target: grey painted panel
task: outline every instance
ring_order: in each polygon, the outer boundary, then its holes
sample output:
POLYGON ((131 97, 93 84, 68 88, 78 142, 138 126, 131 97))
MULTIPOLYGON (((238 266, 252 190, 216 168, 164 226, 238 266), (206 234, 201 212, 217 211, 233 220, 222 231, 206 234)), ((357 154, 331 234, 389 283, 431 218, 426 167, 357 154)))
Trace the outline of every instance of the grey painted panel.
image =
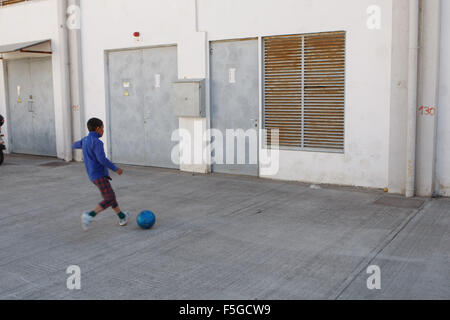
MULTIPOLYGON (((225 138, 227 129, 242 129, 246 131, 249 129, 256 129, 254 120, 259 119, 259 112, 258 108, 259 104, 258 67, 258 40, 241 41, 213 42, 211 44, 210 70, 211 78, 211 127, 220 130, 225 138), (234 80, 230 78, 230 69, 235 69, 235 74, 231 76, 234 80)), ((237 145, 235 142, 235 164, 213 164, 212 169, 215 172, 258 176, 258 164, 253 164, 249 163, 249 156, 250 146, 247 138, 246 143, 246 164, 237 164, 237 145)), ((257 143, 251 146, 254 153, 257 154, 258 145, 257 143)), ((224 149, 224 162, 226 158, 226 152, 224 149)))
POLYGON ((11 60, 7 62, 9 105, 12 151, 16 153, 56 156, 55 116, 54 109, 53 91, 51 58, 37 58, 33 59, 27 59, 11 60), (20 87, 20 101, 18 101, 19 97, 18 87, 20 87))
POLYGON ((205 117, 206 113, 205 100, 205 79, 199 80, 181 80, 174 83, 173 90, 174 88, 173 107, 174 113, 176 116, 187 117, 205 117))
POLYGON ((145 165, 145 146, 144 123, 144 111, 142 95, 143 86, 142 79, 142 50, 132 50, 134 51, 113 52, 109 53, 109 88, 110 100, 111 141, 112 159, 114 162, 138 165, 145 165), (129 87, 126 86, 128 81, 129 87))
POLYGON ((145 86, 143 91, 145 111, 145 124, 147 165, 159 167, 174 168, 178 168, 178 165, 174 164, 171 159, 171 152, 176 143, 171 141, 172 132, 178 129, 178 118, 174 116, 173 108, 172 104, 173 100, 173 84, 177 79, 177 47, 160 47, 160 48, 143 49, 143 81, 145 86))
POLYGON ((31 91, 33 98, 32 109, 33 133, 34 131, 36 153, 44 155, 55 156, 57 152, 56 147, 55 113, 54 106, 52 67, 51 58, 42 58, 37 59, 30 59, 30 73, 32 89, 31 91))

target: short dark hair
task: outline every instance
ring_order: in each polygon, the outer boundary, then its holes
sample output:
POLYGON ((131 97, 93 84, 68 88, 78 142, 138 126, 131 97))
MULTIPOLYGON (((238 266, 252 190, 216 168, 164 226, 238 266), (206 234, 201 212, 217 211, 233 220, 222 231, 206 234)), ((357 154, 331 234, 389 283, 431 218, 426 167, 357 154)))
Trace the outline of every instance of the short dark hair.
POLYGON ((91 118, 87 123, 87 127, 90 133, 96 131, 96 129, 103 126, 103 121, 97 118, 91 118))

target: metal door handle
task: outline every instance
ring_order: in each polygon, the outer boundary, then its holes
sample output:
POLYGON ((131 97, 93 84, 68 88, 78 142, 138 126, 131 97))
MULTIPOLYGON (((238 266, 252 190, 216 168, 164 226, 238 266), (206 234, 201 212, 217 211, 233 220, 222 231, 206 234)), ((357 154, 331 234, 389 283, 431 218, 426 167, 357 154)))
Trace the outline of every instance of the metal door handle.
POLYGON ((33 99, 32 95, 30 95, 28 103, 28 112, 34 112, 33 107, 34 100, 33 99))

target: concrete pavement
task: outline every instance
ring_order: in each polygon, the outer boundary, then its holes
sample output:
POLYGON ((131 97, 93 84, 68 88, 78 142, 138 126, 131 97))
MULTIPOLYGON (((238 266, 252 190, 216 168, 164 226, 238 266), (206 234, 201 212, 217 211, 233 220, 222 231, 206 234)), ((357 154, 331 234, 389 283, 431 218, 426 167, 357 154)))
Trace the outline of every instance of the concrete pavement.
POLYGON ((313 189, 307 184, 263 180, 255 178, 220 175, 194 175, 172 170, 124 166, 124 176, 113 176, 113 183, 121 208, 132 212, 133 218, 128 227, 119 227, 112 210, 100 213, 85 234, 80 227, 80 213, 93 208, 101 200, 98 191, 88 180, 81 163, 56 163, 52 158, 11 155, 0 168, 0 299, 450 299, 450 216, 450 199, 426 200, 413 203, 396 196, 388 196, 377 190, 331 187, 313 189), (135 221, 136 214, 145 208, 155 212, 157 221, 153 229, 144 231, 138 228, 135 221), (68 290, 66 268, 77 264, 81 269, 81 290, 68 290), (368 265, 379 265, 381 272, 381 290, 369 290, 366 283, 369 276, 366 272, 368 265))

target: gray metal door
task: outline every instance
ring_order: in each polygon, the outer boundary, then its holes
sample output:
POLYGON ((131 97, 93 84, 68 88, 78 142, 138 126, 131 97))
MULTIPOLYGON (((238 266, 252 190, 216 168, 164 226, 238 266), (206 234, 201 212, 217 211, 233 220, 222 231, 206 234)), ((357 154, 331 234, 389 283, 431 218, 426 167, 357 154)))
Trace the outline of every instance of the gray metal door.
POLYGON ((35 58, 31 59, 8 60, 7 64, 9 109, 12 152, 17 153, 52 156, 56 156, 55 114, 53 92, 52 69, 51 58, 35 58))
POLYGON ((109 88, 111 147, 111 156, 113 161, 119 163, 138 165, 145 165, 144 109, 142 91, 143 91, 142 70, 142 50, 132 50, 134 51, 111 52, 109 55, 109 88))
POLYGON ((143 49, 143 85, 144 83, 143 97, 145 109, 144 114, 146 145, 147 164, 151 166, 171 168, 178 168, 178 165, 172 162, 171 156, 172 150, 176 143, 171 141, 172 132, 179 128, 178 122, 178 118, 174 116, 173 109, 171 104, 173 92, 173 84, 177 79, 177 48, 172 46, 148 49, 143 49))
POLYGON ((178 128, 178 119, 173 114, 171 103, 172 90, 172 83, 177 80, 177 52, 176 47, 162 47, 156 48, 116 52, 110 52, 109 57, 109 76, 111 136, 112 160, 119 163, 172 168, 178 168, 171 160, 172 147, 176 144, 171 139, 172 132, 178 128))
POLYGON ((220 130, 224 136, 223 164, 212 164, 212 171, 225 173, 258 176, 258 131, 259 105, 258 40, 211 42, 210 61, 211 93, 211 128, 220 130), (238 157, 238 139, 234 140, 234 159, 232 163, 227 162, 227 158, 232 159, 231 155, 227 157, 226 144, 231 139, 227 139, 226 130, 240 130, 244 131, 253 130, 256 140, 245 139, 245 164, 239 164, 238 157))

